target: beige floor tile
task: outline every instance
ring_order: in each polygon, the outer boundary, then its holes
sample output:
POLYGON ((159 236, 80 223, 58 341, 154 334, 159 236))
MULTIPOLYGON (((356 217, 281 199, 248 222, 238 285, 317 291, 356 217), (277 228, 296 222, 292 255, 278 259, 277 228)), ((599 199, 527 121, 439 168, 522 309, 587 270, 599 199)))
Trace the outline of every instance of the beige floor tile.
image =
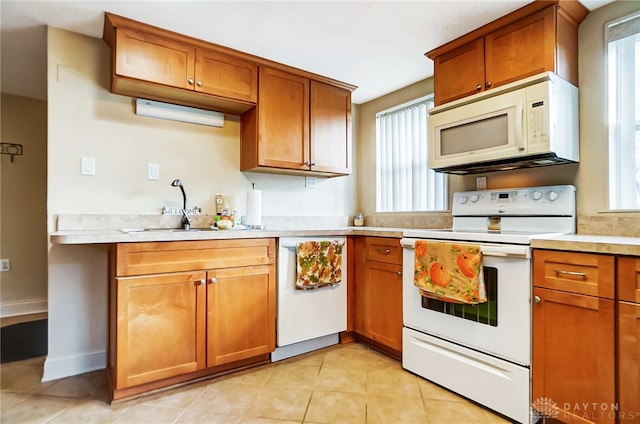
POLYGON ((172 424, 186 411, 182 408, 174 408, 141 404, 135 404, 128 408, 113 421, 114 423, 123 424, 172 424))
POLYGON ((192 410, 204 409, 208 408, 218 414, 242 416, 253 404, 259 393, 260 388, 254 385, 241 383, 237 383, 233 381, 224 381, 210 384, 198 399, 187 409, 192 410))
POLYGON ((392 369, 403 370, 402 365, 400 361, 385 355, 375 350, 372 349, 368 351, 367 362, 368 370, 372 371, 373 370, 377 371, 383 369, 392 369))
POLYGON ((425 406, 429 420, 429 424, 447 424, 451 423, 480 424, 492 423, 492 414, 485 409, 470 402, 442 401, 443 400, 424 400, 425 406))
POLYGON ((181 408, 185 408, 189 406, 207 390, 208 386, 208 382, 207 381, 184 386, 167 391, 163 391, 152 395, 139 398, 136 403, 157 406, 181 408))
POLYGON ((367 397, 367 415, 366 424, 419 424, 427 423, 427 413, 424 407, 422 398, 411 398, 381 394, 369 394, 367 397))
POLYGON ((453 392, 427 380, 417 376, 422 397, 426 400, 444 400, 451 401, 468 402, 465 398, 453 392))
POLYGON ((323 362, 325 356, 327 351, 332 348, 325 348, 317 351, 311 352, 301 355, 296 356, 282 361, 276 362, 276 366, 287 364, 305 365, 312 366, 321 366, 323 362))
POLYGON ((303 422, 301 421, 284 420, 276 419, 264 418, 254 417, 243 417, 240 422, 240 424, 300 424, 303 422))
POLYGON ((53 382, 41 382, 43 370, 42 366, 24 364, 20 362, 5 364, 0 368, 0 389, 8 391, 26 393, 38 393, 53 384, 53 382))
POLYGON ((382 394, 420 398, 421 396, 418 379, 419 378, 401 369, 383 369, 378 371, 370 371, 367 375, 367 393, 372 394, 382 394))
POLYGON ((353 424, 364 424, 366 417, 366 409, 367 399, 366 394, 323 391, 317 390, 314 391, 304 419, 304 423, 330 423, 353 424))
POLYGON ((257 386, 262 386, 268 379, 274 367, 274 364, 270 364, 257 367, 251 368, 237 372, 228 374, 224 376, 216 378, 213 382, 220 381, 232 381, 240 383, 256 385, 257 386))
POLYGON ((245 417, 267 418, 274 419, 298 421, 302 421, 311 395, 312 391, 308 389, 297 389, 275 386, 270 387, 264 386, 260 391, 254 402, 245 415, 245 417))
POLYGON ((200 423, 213 424, 235 424, 240 423, 240 420, 244 417, 241 415, 233 415, 221 414, 204 404, 201 404, 196 407, 190 407, 178 420, 175 424, 196 424, 200 423))
POLYGON ((130 404, 124 403, 111 405, 99 400, 87 400, 75 404, 58 415, 46 424, 94 424, 92 423, 108 424, 112 423, 125 411, 130 407, 130 404))
POLYGON ((6 391, 2 391, 0 394, 0 410, 5 411, 12 407, 17 405, 29 398, 32 395, 21 393, 14 393, 6 391))
POLYGON ((320 372, 315 388, 317 390, 331 391, 351 393, 366 393, 366 389, 367 373, 362 370, 353 370, 341 368, 323 367, 320 372))
POLYGON ((107 373, 104 369, 99 371, 91 372, 80 375, 53 381, 47 387, 43 389, 42 394, 57 396, 77 398, 94 398, 99 397, 103 398, 108 389, 107 373))
POLYGON ((313 389, 320 371, 320 366, 297 365, 297 363, 291 363, 274 367, 271 374, 265 383, 265 386, 276 386, 296 388, 307 389, 313 389))
MULTIPOLYGON (((72 399, 46 396, 32 396, 15 406, 6 410, 3 409, 0 414, 0 422, 5 423, 17 423, 21 424, 34 423, 43 423, 51 419, 71 407, 77 401, 72 399)), ((2 395, 6 394, 3 391, 2 395)))
POLYGON ((367 371, 367 360, 368 354, 367 350, 350 348, 342 348, 333 350, 326 353, 322 366, 327 367, 343 369, 360 370, 367 371))

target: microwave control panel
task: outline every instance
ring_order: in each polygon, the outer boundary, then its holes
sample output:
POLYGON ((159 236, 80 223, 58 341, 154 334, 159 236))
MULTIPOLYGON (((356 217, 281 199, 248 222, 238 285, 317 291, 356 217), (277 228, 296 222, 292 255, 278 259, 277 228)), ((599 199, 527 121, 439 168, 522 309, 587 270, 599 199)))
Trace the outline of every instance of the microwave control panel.
POLYGON ((527 109, 527 115, 528 139, 530 145, 535 145, 549 143, 548 116, 548 101, 543 99, 539 100, 528 102, 527 109))

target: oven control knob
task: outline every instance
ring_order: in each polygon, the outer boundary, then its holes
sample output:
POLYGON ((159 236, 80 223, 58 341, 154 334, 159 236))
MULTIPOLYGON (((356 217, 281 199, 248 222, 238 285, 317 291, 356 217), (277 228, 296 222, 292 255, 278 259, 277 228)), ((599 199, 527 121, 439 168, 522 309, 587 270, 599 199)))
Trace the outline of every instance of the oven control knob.
POLYGON ((554 191, 550 191, 547 195, 548 199, 551 201, 555 201, 558 197, 558 193, 554 191))
POLYGON ((459 199, 459 203, 462 204, 466 204, 468 200, 468 197, 466 196, 461 196, 459 199))
POLYGON ((535 201, 540 200, 542 196, 542 193, 539 191, 537 190, 533 192, 532 196, 535 201))
POLYGON ((473 194, 470 199, 472 203, 474 203, 478 201, 479 200, 479 196, 477 194, 473 194))

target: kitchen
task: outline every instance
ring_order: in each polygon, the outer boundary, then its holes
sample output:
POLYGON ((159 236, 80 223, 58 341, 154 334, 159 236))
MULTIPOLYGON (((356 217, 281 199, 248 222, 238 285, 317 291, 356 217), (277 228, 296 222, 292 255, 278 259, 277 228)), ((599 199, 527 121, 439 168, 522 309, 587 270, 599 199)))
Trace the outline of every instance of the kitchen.
MULTIPOLYGON (((55 217, 59 214, 152 214, 165 205, 178 205, 179 199, 175 189, 137 176, 148 162, 161 164, 162 181, 181 178, 189 189, 194 203, 206 210, 213 209, 211 194, 219 192, 235 194, 238 210, 244 210, 242 194, 254 183, 263 191, 265 224, 283 229, 286 217, 303 217, 290 225, 342 226, 357 209, 365 212, 367 226, 402 227, 411 214, 375 214, 375 194, 372 186, 364 182, 375 180, 374 169, 357 164, 375 163, 374 130, 375 112, 424 94, 432 89, 432 80, 426 80, 355 108, 353 112, 354 151, 353 174, 349 177, 320 180, 317 190, 305 189, 303 178, 239 172, 239 120, 227 115, 224 128, 215 131, 215 140, 211 141, 211 131, 197 126, 142 119, 133 116, 130 98, 108 94, 104 88, 109 86, 109 49, 101 40, 51 28, 48 34, 50 62, 48 116, 48 232, 56 228, 55 217), (77 177, 77 163, 80 156, 94 156, 98 159, 96 177, 77 177), (212 153, 202 155, 203 147, 212 153)), ((606 181, 599 170, 606 169, 606 129, 590 117, 603 115, 601 93, 595 88, 604 86, 601 68, 589 64, 602 62, 602 50, 590 48, 602 43, 602 23, 633 11, 633 4, 620 2, 590 15, 581 28, 580 42, 581 114, 581 164, 544 169, 492 174, 488 177, 489 188, 562 184, 574 184, 578 190, 578 233, 590 234, 627 235, 630 229, 637 228, 638 213, 598 213, 605 208, 606 181)), ((98 246, 54 246, 49 249, 49 309, 59 311, 50 315, 49 370, 56 364, 68 375, 99 367, 104 362, 105 322, 89 311, 106 310, 107 276, 94 270, 106 269, 107 250, 98 246), (70 322, 76 323, 76 332, 59 331, 70 322)), ((439 227, 448 214, 443 212, 414 217, 425 227, 439 227)), ((451 177, 450 192, 475 188, 475 177, 451 177)), ((54 379, 58 376, 52 370, 47 378, 54 379)))

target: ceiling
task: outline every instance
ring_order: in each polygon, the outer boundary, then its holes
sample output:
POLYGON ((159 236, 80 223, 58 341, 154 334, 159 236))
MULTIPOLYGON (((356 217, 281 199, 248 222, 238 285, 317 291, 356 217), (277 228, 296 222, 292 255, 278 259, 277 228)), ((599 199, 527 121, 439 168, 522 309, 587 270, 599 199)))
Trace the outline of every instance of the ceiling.
MULTIPOLYGON (((46 100, 46 25, 101 38, 105 11, 239 50, 358 86, 352 97, 353 103, 360 104, 424 79, 433 75, 433 65, 424 53, 527 4, 530 0, 499 0, 343 1, 178 1, 124 1, 104 0, 88 1, 74 0, 20 1, 0 0, 1 56, 1 92, 46 100)), ((589 0, 583 2, 591 11, 612 0, 589 0)))

